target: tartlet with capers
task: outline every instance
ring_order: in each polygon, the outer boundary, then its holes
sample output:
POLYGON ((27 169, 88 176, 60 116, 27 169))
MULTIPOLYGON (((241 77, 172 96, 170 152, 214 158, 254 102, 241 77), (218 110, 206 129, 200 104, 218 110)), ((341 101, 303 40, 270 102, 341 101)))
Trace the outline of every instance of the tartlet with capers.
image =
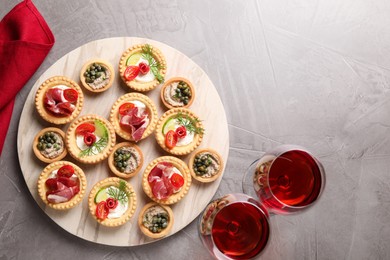
POLYGON ((114 81, 115 75, 113 67, 109 62, 100 59, 97 59, 86 62, 80 72, 80 80, 83 86, 88 90, 92 92, 102 92, 106 90, 111 87, 114 81))
POLYGON ((138 219, 138 223, 139 227, 143 234, 151 238, 155 239, 160 238, 165 236, 169 233, 173 226, 174 220, 174 216, 172 211, 169 206, 159 204, 155 202, 150 202, 144 206, 139 215, 138 219))
POLYGON ((144 159, 143 154, 140 148, 136 145, 132 143, 128 142, 123 142, 118 144, 113 148, 113 152, 110 155, 108 159, 108 163, 111 170, 114 174, 120 177, 125 179, 130 178, 134 176, 139 172, 142 167, 144 159))
POLYGON ((180 77, 175 77, 170 79, 165 82, 161 89, 161 100, 164 105, 169 109, 176 108, 188 108, 193 103, 195 96, 195 90, 192 83, 187 79, 180 77))
POLYGON ((41 130, 35 137, 33 143, 33 149, 34 153, 37 157, 37 158, 46 163, 49 163, 63 159, 67 155, 67 151, 65 145, 65 133, 61 129, 53 127, 49 127, 41 130))
POLYGON ((206 183, 211 182, 215 180, 222 174, 223 170, 223 161, 221 155, 216 151, 207 147, 206 149, 201 149, 194 152, 191 157, 189 161, 189 167, 192 177, 198 181, 206 183))

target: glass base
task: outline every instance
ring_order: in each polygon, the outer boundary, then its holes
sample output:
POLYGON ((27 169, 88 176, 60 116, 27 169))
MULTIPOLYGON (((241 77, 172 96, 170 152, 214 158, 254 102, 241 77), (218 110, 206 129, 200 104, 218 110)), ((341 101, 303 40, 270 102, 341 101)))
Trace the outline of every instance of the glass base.
POLYGON ((252 197, 258 200, 258 197, 256 192, 254 188, 254 182, 253 180, 256 167, 260 159, 257 159, 248 167, 244 174, 242 181, 242 189, 243 193, 252 197))

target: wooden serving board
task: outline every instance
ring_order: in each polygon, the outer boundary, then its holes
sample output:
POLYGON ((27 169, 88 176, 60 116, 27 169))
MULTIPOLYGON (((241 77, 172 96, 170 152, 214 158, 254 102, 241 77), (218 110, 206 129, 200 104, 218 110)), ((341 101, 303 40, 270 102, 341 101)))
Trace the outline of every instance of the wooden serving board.
MULTIPOLYGON (((115 67, 116 78, 112 87, 103 93, 92 93, 83 88, 85 102, 80 116, 87 114, 98 114, 108 119, 111 108, 115 101, 121 96, 131 91, 122 81, 118 74, 118 65, 121 53, 131 46, 137 44, 148 43, 160 49, 167 59, 167 70, 166 79, 177 76, 185 77, 191 81, 195 87, 196 98, 190 109, 196 113, 203 121, 205 128, 205 134, 199 149, 209 147, 214 149, 220 153, 226 165, 228 155, 229 141, 228 127, 225 112, 219 96, 213 84, 203 70, 189 58, 180 52, 162 43, 147 39, 127 37, 121 38, 109 38, 90 42, 72 51, 53 64, 37 81, 29 94, 21 115, 18 132, 18 152, 20 165, 27 185, 32 195, 38 204, 47 215, 62 228, 76 236, 97 243, 116 246, 135 246, 157 241, 148 238, 141 233, 137 223, 138 214, 143 206, 151 200, 143 192, 141 185, 142 174, 148 163, 159 156, 168 155, 157 143, 153 134, 138 143, 144 154, 145 158, 142 170, 134 177, 128 180, 135 190, 137 198, 137 210, 131 220, 123 226, 110 228, 99 225, 90 214, 88 207, 88 194, 94 184, 103 179, 114 175, 110 172, 107 160, 95 165, 85 165, 77 162, 68 155, 63 159, 76 163, 86 172, 88 186, 86 195, 81 204, 74 208, 64 212, 51 209, 42 202, 37 192, 37 179, 46 164, 38 160, 33 153, 32 146, 34 136, 42 129, 52 125, 43 120, 36 111, 34 100, 36 91, 41 83, 52 76, 63 75, 79 83, 79 74, 84 63, 97 57, 108 61, 115 67)), ((175 222, 170 236, 182 229, 196 218, 206 206, 216 192, 222 177, 212 183, 203 184, 193 180, 190 190, 186 197, 171 207, 174 213, 175 222)), ((146 93, 157 105, 159 118, 166 110, 160 99, 160 85, 155 89, 146 93)), ((181 157, 187 164, 190 156, 181 157)), ((58 127, 66 131, 69 124, 58 127)), ((117 136, 117 142, 124 141, 117 136)))

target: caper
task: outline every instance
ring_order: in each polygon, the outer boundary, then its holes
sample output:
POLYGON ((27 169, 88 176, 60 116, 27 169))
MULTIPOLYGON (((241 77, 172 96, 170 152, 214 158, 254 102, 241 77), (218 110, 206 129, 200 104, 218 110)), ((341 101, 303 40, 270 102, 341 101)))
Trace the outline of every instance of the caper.
POLYGON ((42 151, 43 147, 42 143, 38 143, 37 147, 40 151, 41 149, 42 151))
POLYGON ((93 64, 90 68, 92 73, 93 71, 94 73, 95 67, 93 64))
POLYGON ((119 168, 123 167, 122 163, 120 162, 118 162, 117 165, 119 168))
POLYGON ((52 146, 52 144, 48 143, 47 146, 47 148, 51 148, 52 146))
POLYGON ((48 138, 50 136, 48 131, 47 133, 46 131, 45 136, 45 138, 48 138))
POLYGON ((153 227, 153 233, 157 233, 157 228, 155 227, 153 227))
POLYGON ((54 143, 53 148, 57 149, 55 148, 58 148, 58 146, 59 145, 55 144, 54 143))
POLYGON ((115 151, 114 156, 117 157, 118 155, 118 151, 115 151))
POLYGON ((99 65, 98 64, 96 68, 99 72, 101 70, 101 66, 99 65))
POLYGON ((205 167, 203 166, 201 166, 197 169, 201 172, 204 172, 205 171, 205 167))
POLYGON ((125 161, 122 162, 123 167, 126 167, 127 166, 127 162, 125 161))
POLYGON ((124 166, 123 168, 122 166, 120 169, 120 172, 124 172, 125 170, 124 166))
POLYGON ((96 74, 96 78, 98 78, 102 76, 102 73, 101 72, 97 72, 96 74))
POLYGON ((186 101, 186 98, 183 102, 184 105, 187 105, 189 103, 188 98, 186 101))
POLYGON ((123 159, 122 155, 119 155, 118 158, 119 161, 122 161, 123 159))
POLYGON ((166 223, 168 222, 164 222, 163 224, 162 222, 162 228, 166 228, 168 224, 166 223))

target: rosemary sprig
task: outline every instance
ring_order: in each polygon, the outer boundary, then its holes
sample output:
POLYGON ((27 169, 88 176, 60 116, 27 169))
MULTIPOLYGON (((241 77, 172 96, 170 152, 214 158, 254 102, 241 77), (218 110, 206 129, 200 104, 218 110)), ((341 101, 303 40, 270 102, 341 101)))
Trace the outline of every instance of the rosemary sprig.
POLYGON ((126 182, 120 179, 118 189, 115 189, 111 187, 108 188, 107 193, 109 196, 117 200, 123 204, 127 203, 128 201, 128 199, 131 195, 132 194, 128 191, 127 190, 126 182))
POLYGON ((179 112, 176 117, 176 119, 180 125, 184 126, 188 132, 189 131, 190 133, 203 134, 204 132, 204 128, 200 127, 197 126, 197 123, 201 121, 201 120, 197 118, 193 118, 188 115, 185 115, 181 112, 179 112))
POLYGON ((142 48, 142 57, 148 61, 151 72, 153 73, 156 78, 160 83, 164 82, 164 78, 160 73, 159 69, 164 69, 164 66, 157 61, 153 58, 153 47, 148 44, 145 44, 142 48))

